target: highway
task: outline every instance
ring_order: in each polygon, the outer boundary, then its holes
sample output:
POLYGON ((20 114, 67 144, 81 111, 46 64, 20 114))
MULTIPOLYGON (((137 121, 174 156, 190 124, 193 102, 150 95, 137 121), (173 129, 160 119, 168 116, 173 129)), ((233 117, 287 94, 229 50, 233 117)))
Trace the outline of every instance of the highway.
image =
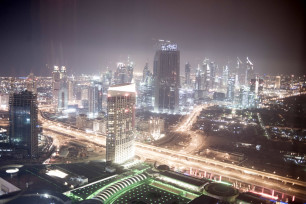
POLYGON ((188 146, 183 149, 180 150, 180 152, 185 152, 183 153, 191 154, 198 150, 203 146, 204 142, 204 137, 203 135, 191 130, 192 126, 197 120, 197 118, 200 114, 203 108, 206 108, 212 105, 200 105, 196 107, 195 107, 191 113, 187 116, 185 116, 181 122, 177 125, 178 127, 175 131, 183 133, 187 135, 192 135, 191 138, 191 140, 188 146))
MULTIPOLYGON (((245 182, 251 184, 277 190, 301 198, 306 200, 306 182, 273 174, 252 169, 203 157, 192 155, 191 152, 198 148, 201 142, 197 141, 192 141, 190 147, 183 151, 177 151, 145 144, 139 142, 135 142, 136 150, 136 155, 145 158, 171 165, 172 166, 183 166, 201 169, 236 180, 245 182)), ((102 135, 97 135, 84 132, 86 131, 71 129, 59 122, 50 121, 41 117, 40 117, 44 129, 48 130, 48 129, 58 133, 59 137, 61 133, 72 136, 74 139, 87 140, 87 141, 101 146, 105 146, 106 138, 102 135)), ((197 107, 190 115, 182 120, 182 125, 179 125, 177 131, 191 131, 190 128, 193 123, 196 119, 203 107, 197 107)), ((62 141, 58 141, 58 143, 53 145, 61 145, 62 141)))

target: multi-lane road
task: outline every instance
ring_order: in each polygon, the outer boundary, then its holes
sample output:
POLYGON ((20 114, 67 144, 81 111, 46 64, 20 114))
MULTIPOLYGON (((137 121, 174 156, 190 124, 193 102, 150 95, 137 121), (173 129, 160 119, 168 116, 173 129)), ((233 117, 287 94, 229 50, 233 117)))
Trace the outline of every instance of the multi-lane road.
MULTIPOLYGON (((233 180, 242 181, 254 185, 276 190, 282 192, 299 197, 306 200, 306 182, 290 178, 280 176, 276 174, 264 172, 239 166, 232 164, 190 154, 193 151, 201 146, 201 141, 197 140, 201 137, 195 137, 196 139, 192 140, 187 150, 181 151, 176 151, 137 142, 135 143, 136 147, 136 155, 145 158, 175 166, 183 166, 187 168, 203 169, 209 172, 229 178, 233 180)), ((43 127, 47 130, 51 130, 60 136, 63 133, 77 139, 100 145, 105 146, 105 136, 101 135, 90 134, 80 130, 71 129, 63 124, 54 121, 50 121, 41 117, 43 127)), ((200 106, 195 108, 193 112, 187 117, 183 119, 178 127, 177 131, 182 131, 186 132, 191 131, 190 127, 195 122, 198 115, 205 106, 200 106)), ((60 140, 59 143, 54 145, 61 145, 60 140)))

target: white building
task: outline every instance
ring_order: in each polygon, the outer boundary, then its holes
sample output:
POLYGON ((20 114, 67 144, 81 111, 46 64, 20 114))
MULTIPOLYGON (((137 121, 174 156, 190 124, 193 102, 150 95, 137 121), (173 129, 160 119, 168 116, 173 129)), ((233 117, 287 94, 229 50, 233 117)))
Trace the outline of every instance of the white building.
POLYGON ((107 128, 106 151, 106 161, 120 164, 126 162, 134 157, 134 141, 135 111, 136 95, 135 84, 130 83, 126 84, 110 86, 108 90, 107 107, 107 128))

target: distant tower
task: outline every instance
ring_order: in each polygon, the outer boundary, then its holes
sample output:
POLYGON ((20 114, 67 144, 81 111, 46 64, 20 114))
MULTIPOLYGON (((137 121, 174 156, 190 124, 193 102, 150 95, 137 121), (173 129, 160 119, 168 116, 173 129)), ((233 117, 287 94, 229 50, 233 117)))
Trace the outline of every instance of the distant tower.
POLYGON ((60 111, 64 110, 68 108, 68 81, 66 71, 66 67, 64 66, 62 66, 60 72, 59 88, 58 93, 58 110, 60 111))
POLYGON ((106 162, 115 163, 121 164, 133 158, 135 150, 134 149, 134 132, 135 118, 135 111, 136 95, 135 84, 128 84, 116 85, 109 87, 108 91, 107 106, 107 128, 106 151, 106 162))
POLYGON ((215 84, 216 79, 217 67, 215 63, 212 61, 208 64, 210 64, 210 84, 209 88, 213 89, 217 88, 215 87, 216 83, 215 84))
POLYGON ((281 77, 280 76, 276 76, 275 81, 275 89, 280 89, 281 79, 281 77))
POLYGON ((116 85, 128 83, 132 83, 131 82, 133 78, 133 69, 134 63, 128 59, 128 63, 127 65, 121 62, 117 63, 117 69, 115 73, 114 74, 114 84, 116 85))
POLYGON ((88 108, 90 109, 87 111, 95 116, 99 114, 98 113, 102 112, 102 99, 103 95, 102 88, 102 83, 97 81, 93 81, 95 82, 92 82, 90 87, 88 89, 88 108))
POLYGON ((17 148, 27 150, 28 155, 36 157, 38 153, 38 117, 37 96, 31 92, 27 91, 24 91, 20 93, 15 93, 10 95, 9 104, 9 123, 10 143, 17 148))
POLYGON ((252 80, 250 79, 254 79, 256 77, 254 72, 253 65, 253 64, 249 59, 247 56, 246 63, 246 70, 245 79, 245 83, 244 85, 248 86, 248 83, 252 80))
POLYGON ((60 85, 61 74, 58 66, 54 66, 54 69, 52 73, 52 91, 53 99, 53 103, 56 104, 58 103, 58 97, 59 93, 60 85))
POLYGON ((222 87, 227 87, 229 74, 229 70, 227 65, 223 68, 222 79, 222 87))
POLYGON ((73 103, 74 100, 76 100, 74 92, 74 88, 75 84, 74 78, 73 78, 69 80, 68 83, 68 99, 69 103, 73 103))
POLYGON ((156 51, 154 59, 154 66, 153 70, 154 82, 155 85, 154 90, 155 103, 154 104, 154 110, 159 112, 174 113, 178 111, 179 107, 179 98, 180 76, 180 52, 177 48, 177 44, 174 44, 168 41, 164 41, 160 40, 160 45, 158 50, 156 51))
POLYGON ((27 90, 33 93, 33 94, 37 94, 37 80, 33 73, 30 73, 27 78, 26 80, 27 90))
POLYGON ((227 92, 227 99, 230 101, 234 101, 235 97, 235 77, 231 77, 228 79, 227 92))
POLYGON ((151 110, 153 107, 154 102, 152 102, 153 94, 153 76, 150 70, 149 69, 148 64, 147 62, 143 70, 143 78, 138 87, 137 96, 137 106, 138 106, 147 110, 151 110))
POLYGON ((152 74, 151 73, 148 66, 148 63, 146 63, 144 68, 143 71, 143 77, 142 81, 145 81, 148 76, 152 74))
POLYGON ((188 61, 185 65, 185 83, 186 85, 190 85, 191 84, 191 80, 190 76, 191 72, 191 66, 188 61))
POLYGON ((203 62, 203 66, 204 78, 204 82, 203 86, 204 84, 203 90, 205 91, 209 91, 210 88, 212 88, 211 85, 211 71, 210 66, 209 59, 206 58, 203 62))

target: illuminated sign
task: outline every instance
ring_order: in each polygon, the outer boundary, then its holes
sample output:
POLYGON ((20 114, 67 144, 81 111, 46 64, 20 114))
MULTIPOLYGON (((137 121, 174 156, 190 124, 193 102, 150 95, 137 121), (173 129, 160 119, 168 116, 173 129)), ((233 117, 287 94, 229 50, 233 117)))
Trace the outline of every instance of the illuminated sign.
POLYGON ((177 44, 162 44, 161 46, 161 50, 164 51, 177 51, 177 44))

